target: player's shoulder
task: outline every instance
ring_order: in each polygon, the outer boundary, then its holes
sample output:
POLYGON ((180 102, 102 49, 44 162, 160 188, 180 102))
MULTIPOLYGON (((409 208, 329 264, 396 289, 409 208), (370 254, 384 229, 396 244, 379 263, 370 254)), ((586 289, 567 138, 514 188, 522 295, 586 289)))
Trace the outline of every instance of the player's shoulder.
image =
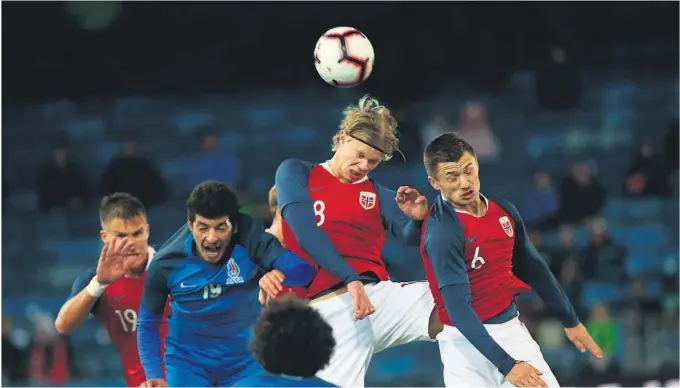
POLYGON ((439 194, 435 198, 429 211, 427 220, 427 224, 433 226, 449 226, 453 224, 460 224, 460 220, 454 208, 439 194))
POLYGON ((462 239, 464 232, 461 221, 453 207, 438 194, 430 208, 423 230, 426 245, 430 240, 441 241, 450 241, 452 236, 460 236, 462 239))
POLYGON ((495 204, 504 211, 509 214, 512 218, 517 219, 519 216, 519 212, 514 204, 509 200, 505 198, 499 197, 487 197, 488 201, 495 204))
POLYGON ((286 174, 286 176, 304 175, 308 175, 309 173, 316 163, 309 162, 294 158, 290 158, 283 161, 279 166, 277 170, 277 174, 286 174))
POLYGON ((150 268, 169 265, 178 259, 187 257, 187 251, 186 246, 191 236, 191 234, 186 225, 182 225, 168 240, 157 249, 150 265, 150 268))

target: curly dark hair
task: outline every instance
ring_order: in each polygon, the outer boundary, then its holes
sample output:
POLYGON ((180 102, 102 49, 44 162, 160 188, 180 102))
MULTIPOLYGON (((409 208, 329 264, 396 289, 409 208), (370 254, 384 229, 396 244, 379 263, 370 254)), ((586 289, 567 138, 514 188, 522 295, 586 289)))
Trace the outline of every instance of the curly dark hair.
POLYGON ((194 188, 186 202, 187 214, 188 218, 191 222, 195 221, 196 215, 210 219, 215 219, 226 216, 234 222, 238 221, 240 207, 236 193, 233 191, 224 183, 216 181, 207 181, 199 184, 194 188))
POLYGON ((275 374, 284 374, 297 377, 311 377, 328 365, 336 343, 333 336, 332 328, 317 311, 310 307, 307 302, 298 299, 272 300, 264 309, 253 328, 255 337, 251 344, 251 348, 256 358, 268 372, 275 374))
POLYGON ((146 209, 142 202, 136 197, 128 193, 118 192, 103 197, 100 204, 99 211, 100 221, 102 225, 113 219, 117 218, 125 220, 129 220, 139 216, 146 217, 146 209))

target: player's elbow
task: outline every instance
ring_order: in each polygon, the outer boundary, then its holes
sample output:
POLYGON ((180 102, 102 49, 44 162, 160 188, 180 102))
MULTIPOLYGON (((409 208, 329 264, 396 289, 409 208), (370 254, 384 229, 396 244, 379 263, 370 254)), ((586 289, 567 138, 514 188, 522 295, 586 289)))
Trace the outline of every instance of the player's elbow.
POLYGON ((76 325, 71 322, 60 312, 55 320, 55 326, 56 330, 59 335, 68 335, 72 333, 76 329, 76 325))
POLYGON ((294 279, 296 284, 291 284, 292 287, 306 286, 310 284, 316 275, 317 271, 312 265, 304 261, 302 261, 297 267, 297 279, 294 279))
POLYGON ((313 279, 316 274, 316 269, 310 263, 288 251, 287 253, 279 257, 274 263, 274 268, 282 272, 285 276, 284 286, 295 287, 307 286, 313 279))

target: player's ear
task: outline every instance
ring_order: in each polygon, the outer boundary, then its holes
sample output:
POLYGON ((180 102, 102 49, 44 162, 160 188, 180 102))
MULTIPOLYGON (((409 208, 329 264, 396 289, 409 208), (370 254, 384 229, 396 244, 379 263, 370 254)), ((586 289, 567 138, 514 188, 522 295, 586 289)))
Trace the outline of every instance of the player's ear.
POLYGON ((187 220, 187 224, 189 231, 192 231, 192 225, 193 227, 191 220, 187 220))
POLYGON ((348 141, 349 140, 349 136, 347 134, 346 130, 342 130, 341 135, 340 133, 339 143, 342 144, 348 141))
POLYGON ((438 191, 442 188, 437 183, 435 179, 430 176, 428 176, 428 181, 433 188, 438 191))
POLYGON ((102 242, 106 242, 107 233, 102 229, 101 231, 100 229, 100 235, 102 242))

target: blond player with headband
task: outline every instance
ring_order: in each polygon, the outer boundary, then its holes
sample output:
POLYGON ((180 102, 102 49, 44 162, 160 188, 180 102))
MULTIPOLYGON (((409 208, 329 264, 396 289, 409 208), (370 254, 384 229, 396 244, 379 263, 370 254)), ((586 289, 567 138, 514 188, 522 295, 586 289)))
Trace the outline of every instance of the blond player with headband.
POLYGON ((402 185, 396 193, 372 181, 368 174, 398 150, 397 125, 389 110, 376 100, 366 96, 355 106, 348 107, 332 143, 333 157, 322 163, 311 163, 293 159, 286 160, 278 168, 275 181, 282 222, 283 239, 289 249, 314 264, 318 271, 316 277, 306 289, 305 296, 332 326, 337 345, 329 366, 317 374, 320 378, 340 386, 363 386, 367 368, 373 354, 393 346, 410 342, 431 340, 438 329, 429 330, 432 319, 437 327, 433 298, 426 282, 397 283, 390 281, 381 255, 387 231, 403 244, 419 246, 422 222, 428 211, 427 199, 416 190, 402 185))

